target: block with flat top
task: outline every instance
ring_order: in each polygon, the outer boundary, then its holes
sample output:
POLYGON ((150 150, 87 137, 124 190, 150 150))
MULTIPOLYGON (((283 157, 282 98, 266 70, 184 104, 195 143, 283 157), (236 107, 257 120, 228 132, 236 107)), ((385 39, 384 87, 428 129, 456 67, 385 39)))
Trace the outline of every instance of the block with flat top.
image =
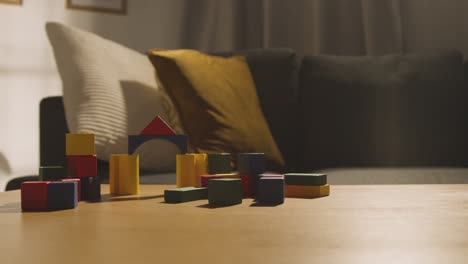
POLYGON ((224 174, 229 173, 232 171, 231 164, 231 154, 229 153, 211 153, 207 154, 207 166, 208 164, 207 173, 210 174, 224 174))
POLYGON ((200 176, 206 174, 207 166, 207 154, 176 154, 176 184, 178 188, 185 187, 201 187, 201 180, 200 176))
POLYGON ((129 154, 133 154, 139 146, 151 140, 159 139, 160 140, 165 140, 171 142, 177 146, 179 148, 181 153, 186 153, 187 151, 187 136, 185 135, 178 135, 180 134, 172 135, 171 134, 165 135, 164 135, 142 134, 144 135, 129 135, 128 138, 128 152, 129 154))
POLYGON ((294 185, 319 186, 327 184, 327 175, 325 174, 302 173, 301 173, 287 173, 289 174, 285 174, 285 184, 288 185, 294 185))
POLYGON ((264 173, 266 169, 265 157, 264 153, 239 153, 237 157, 237 169, 240 175, 241 174, 254 174, 252 175, 264 173))
POLYGON ((48 190, 48 206, 47 206, 49 210, 57 210, 72 209, 77 207, 78 201, 78 186, 77 182, 72 181, 68 182, 54 181, 56 182, 50 182, 47 184, 48 190))
POLYGON ((329 196, 330 194, 330 185, 326 184, 327 185, 316 186, 294 185, 285 185, 285 195, 286 197, 295 198, 316 198, 320 197, 329 196))
POLYGON ((87 201, 96 201, 101 199, 101 194, 100 177, 83 177, 81 178, 80 179, 82 188, 81 189, 81 194, 82 200, 87 201))
POLYGON ((200 175, 201 183, 201 187, 208 187, 208 184, 209 180, 213 179, 232 178, 240 178, 239 174, 231 173, 227 174, 212 174, 200 175))
POLYGON ((226 206, 238 204, 242 203, 242 192, 241 179, 222 178, 224 179, 213 179, 209 180, 208 185, 208 199, 210 205, 221 206, 226 206))
POLYGON ((93 134, 77 134, 67 133, 66 136, 66 154, 67 156, 76 155, 96 155, 95 140, 95 135, 93 134))
POLYGON ((284 177, 277 176, 271 177, 266 176, 262 177, 258 180, 258 192, 256 196, 257 202, 261 204, 280 204, 284 203, 285 191, 285 182, 284 177))
POLYGON ((66 182, 76 182, 77 184, 78 192, 77 190, 78 202, 82 201, 81 200, 81 195, 82 197, 81 193, 82 191, 81 184, 82 186, 81 182, 82 183, 80 179, 78 178, 69 178, 67 179, 62 179, 59 181, 66 182))
POLYGON ((168 203, 180 203, 198 200, 205 199, 209 198, 208 197, 208 189, 206 188, 186 187, 182 187, 184 188, 179 188, 175 189, 165 190, 164 193, 165 202, 168 203))
POLYGON ((39 181, 44 181, 57 180, 62 179, 67 177, 67 173, 66 169, 62 166, 41 166, 39 169, 39 181))
POLYGON ((109 165, 109 179, 110 193, 113 195, 133 195, 139 193, 139 155, 118 154, 114 154, 110 156, 109 165))
POLYGON ((92 177, 97 176, 97 159, 96 155, 75 155, 71 156, 67 156, 67 162, 68 176, 74 178, 88 177, 92 177))
POLYGON ((21 208, 26 211, 33 210, 47 210, 48 206, 48 181, 29 181, 21 183, 21 208))

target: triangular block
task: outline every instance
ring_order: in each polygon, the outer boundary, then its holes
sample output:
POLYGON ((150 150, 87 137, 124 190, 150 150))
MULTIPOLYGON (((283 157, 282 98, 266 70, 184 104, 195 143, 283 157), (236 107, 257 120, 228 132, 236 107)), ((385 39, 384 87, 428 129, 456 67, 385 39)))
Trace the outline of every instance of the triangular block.
POLYGON ((158 115, 146 126, 140 134, 141 135, 175 135, 175 133, 173 129, 158 115))

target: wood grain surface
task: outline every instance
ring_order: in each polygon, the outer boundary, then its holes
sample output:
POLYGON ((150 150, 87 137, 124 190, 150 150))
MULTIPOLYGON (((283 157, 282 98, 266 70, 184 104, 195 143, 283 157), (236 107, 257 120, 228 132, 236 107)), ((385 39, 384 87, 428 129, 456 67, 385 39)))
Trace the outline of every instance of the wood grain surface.
POLYGON ((19 191, 0 193, 0 263, 61 263, 234 263, 459 263, 468 263, 468 185, 439 185, 331 186, 331 196, 315 199, 299 199, 287 198, 284 204, 272 207, 256 206, 251 199, 244 199, 241 205, 219 208, 210 208, 205 200, 179 204, 167 204, 163 202, 163 190, 174 186, 142 185, 140 196, 109 197, 107 185, 103 185, 103 200, 98 203, 81 202, 77 209, 65 211, 22 213, 20 209, 20 195, 19 191))

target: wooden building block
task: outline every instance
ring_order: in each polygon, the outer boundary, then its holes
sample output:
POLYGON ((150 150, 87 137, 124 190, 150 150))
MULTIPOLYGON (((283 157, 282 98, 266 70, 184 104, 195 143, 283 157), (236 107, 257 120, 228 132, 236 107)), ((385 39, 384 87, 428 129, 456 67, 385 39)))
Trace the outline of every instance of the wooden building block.
POLYGON ((82 200, 87 201, 96 201, 101 199, 101 194, 100 177, 82 177, 81 179, 80 177, 82 189, 81 190, 81 194, 82 200))
POLYGON ((294 185, 319 186, 327 184, 327 175, 325 174, 302 173, 301 173, 287 173, 289 174, 285 174, 285 184, 288 185, 294 185))
POLYGON ((257 175, 243 174, 241 174, 240 177, 242 181, 242 189, 243 197, 254 197, 257 189, 258 177, 257 175))
POLYGON ((207 161, 208 165, 207 172, 209 174, 224 174, 229 173, 232 171, 231 164, 231 154, 229 153, 211 153, 207 154, 207 161))
POLYGON ((77 155, 86 155, 84 156, 92 155, 96 155, 95 140, 95 135, 93 134, 75 134, 67 133, 66 136, 66 156, 77 155))
POLYGON ((286 197, 295 198, 316 198, 320 197, 329 196, 330 194, 330 185, 326 184, 327 185, 317 186, 293 185, 285 185, 285 195, 286 197))
POLYGON ((258 181, 258 192, 256 198, 258 203, 265 204, 280 204, 284 203, 285 191, 285 182, 284 177, 273 176, 275 177, 261 177, 258 181))
POLYGON ((173 129, 158 115, 144 128, 140 134, 141 135, 175 135, 175 133, 173 129))
POLYGON ((67 160, 68 176, 74 178, 88 177, 92 177, 97 176, 97 159, 96 155, 76 155, 72 156, 67 156, 67 160))
POLYGON ((207 166, 207 154, 178 154, 176 157, 176 183, 178 188, 185 187, 201 187, 201 181, 200 176, 206 174, 207 166))
POLYGON ((238 153, 237 165, 237 169, 240 175, 241 174, 260 174, 265 172, 266 168, 265 157, 264 153, 240 153, 239 155, 238 153))
POLYGON ((180 150, 181 153, 186 153, 187 151, 187 136, 185 135, 148 135, 144 134, 146 135, 129 135, 128 138, 128 152, 129 154, 133 154, 139 146, 143 144, 148 141, 156 139, 165 140, 171 142, 177 146, 180 150))
POLYGON ((222 178, 224 179, 213 179, 209 180, 208 187, 208 199, 210 205, 218 205, 225 206, 238 204, 242 203, 242 192, 241 179, 222 178))
POLYGON ((29 210, 47 210, 48 206, 48 181, 31 181, 27 182, 23 182, 21 185, 21 204, 22 210, 28 211, 29 210))
POLYGON ((207 199, 208 195, 208 189, 206 188, 184 187, 182 188, 173 189, 169 190, 165 190, 164 194, 165 202, 168 203, 180 203, 198 200, 205 199, 207 199))
POLYGON ((59 181, 66 182, 76 182, 77 184, 78 192, 77 190, 78 202, 82 201, 81 200, 81 195, 82 197, 81 193, 82 191, 81 184, 82 186, 81 181, 79 178, 73 179, 73 178, 71 179, 62 179, 59 181))
POLYGON ((240 178, 239 174, 231 173, 229 174, 212 174, 200 175, 201 183, 201 187, 208 187, 208 182, 210 179, 214 179, 231 178, 240 178))
POLYGON ((47 181, 63 179, 67 177, 67 173, 66 169, 62 166, 41 166, 39 169, 39 181, 47 181))
POLYGON ((57 210, 72 209, 77 207, 78 201, 78 186, 77 182, 72 181, 68 182, 57 181, 53 182, 49 182, 47 185, 48 189, 48 210, 57 210))
POLYGON ((110 193, 113 195, 133 195, 139 193, 139 155, 118 154, 114 154, 116 155, 111 155, 109 163, 109 177, 110 193))

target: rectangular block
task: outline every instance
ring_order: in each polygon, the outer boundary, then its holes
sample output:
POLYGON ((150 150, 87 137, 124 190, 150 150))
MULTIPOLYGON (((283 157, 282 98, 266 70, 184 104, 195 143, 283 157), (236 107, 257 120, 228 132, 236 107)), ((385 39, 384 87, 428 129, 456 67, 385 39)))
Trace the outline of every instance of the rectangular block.
POLYGON ((276 176, 277 177, 261 177, 258 181, 258 191, 256 199, 258 203, 265 204, 280 204, 284 203, 285 191, 285 182, 284 177, 280 177, 276 176))
POLYGON ((205 199, 207 199, 208 195, 208 189, 206 188, 184 187, 182 188, 173 189, 169 190, 165 190, 164 195, 166 204, 167 203, 180 203, 198 200, 205 199))
POLYGON ((240 175, 241 174, 260 174, 265 172, 266 168, 265 156, 264 153, 240 153, 239 155, 238 153, 237 165, 237 169, 240 175))
POLYGON ((320 197, 329 196, 330 194, 330 185, 326 184, 326 185, 319 186, 315 186, 293 185, 285 185, 285 195, 286 197, 295 198, 316 198, 320 197))
POLYGON ((76 182, 78 187, 77 196, 78 194, 78 202, 82 201, 81 200, 81 195, 82 197, 81 193, 82 189, 81 187, 82 183, 81 185, 81 181, 78 177, 77 179, 62 179, 59 181, 66 182, 76 182))
POLYGON ((254 197, 256 192, 257 187, 258 177, 257 175, 249 175, 243 174, 241 175, 240 175, 242 182, 242 189, 243 197, 254 197))
POLYGON ((29 210, 47 210, 48 206, 48 181, 32 181, 28 182, 23 182, 21 185, 21 204, 22 210, 28 211, 29 210))
POLYGON ((109 162, 109 177, 110 193, 113 195, 133 195, 139 193, 139 155, 116 154, 111 156, 109 162))
POLYGON ((201 187, 201 181, 200 176, 206 174, 207 168, 207 154, 177 154, 176 159, 176 183, 178 188, 185 187, 201 187))
POLYGON ((289 174, 285 174, 285 184, 288 185, 294 185, 319 186, 327 184, 327 175, 325 174, 302 173, 301 173, 287 173, 289 174))
POLYGON ((81 178, 80 179, 82 188, 81 189, 81 194, 82 200, 87 201, 96 201, 101 199, 101 194, 100 177, 83 177, 81 178))
POLYGON ((66 156, 77 155, 86 155, 84 156, 92 155, 96 155, 95 142, 95 135, 93 134, 77 134, 67 133, 66 136, 66 156))
POLYGON ((39 168, 39 181, 46 181, 57 180, 62 179, 67 177, 67 173, 66 169, 62 166, 43 166, 39 168))
POLYGON ((213 179, 209 180, 208 187, 208 199, 210 205, 218 205, 225 206, 238 204, 242 203, 242 192, 241 179, 235 179, 225 178, 223 179, 213 179))
POLYGON ((224 174, 231 173, 232 170, 231 165, 231 154, 229 153, 211 153, 207 154, 207 162, 208 166, 207 171, 208 174, 224 174))
POLYGON ((128 154, 132 154, 136 151, 138 147, 147 142, 151 140, 163 140, 174 143, 180 150, 180 153, 186 153, 187 151, 187 137, 186 135, 182 135, 176 134, 178 135, 129 135, 128 138, 128 154))
POLYGON ((210 179, 214 179, 231 178, 239 178, 241 177, 237 174, 233 173, 229 174, 217 174, 211 175, 213 174, 200 175, 201 183, 201 187, 208 187, 208 182, 210 179))
POLYGON ((58 181, 54 182, 49 182, 47 186, 48 186, 48 210, 57 210, 72 209, 77 207, 78 201, 78 186, 77 182, 65 182, 58 181))
POLYGON ((83 156, 67 156, 67 160, 68 176, 74 178, 89 177, 93 177, 97 176, 97 159, 96 155, 87 155, 83 156))

